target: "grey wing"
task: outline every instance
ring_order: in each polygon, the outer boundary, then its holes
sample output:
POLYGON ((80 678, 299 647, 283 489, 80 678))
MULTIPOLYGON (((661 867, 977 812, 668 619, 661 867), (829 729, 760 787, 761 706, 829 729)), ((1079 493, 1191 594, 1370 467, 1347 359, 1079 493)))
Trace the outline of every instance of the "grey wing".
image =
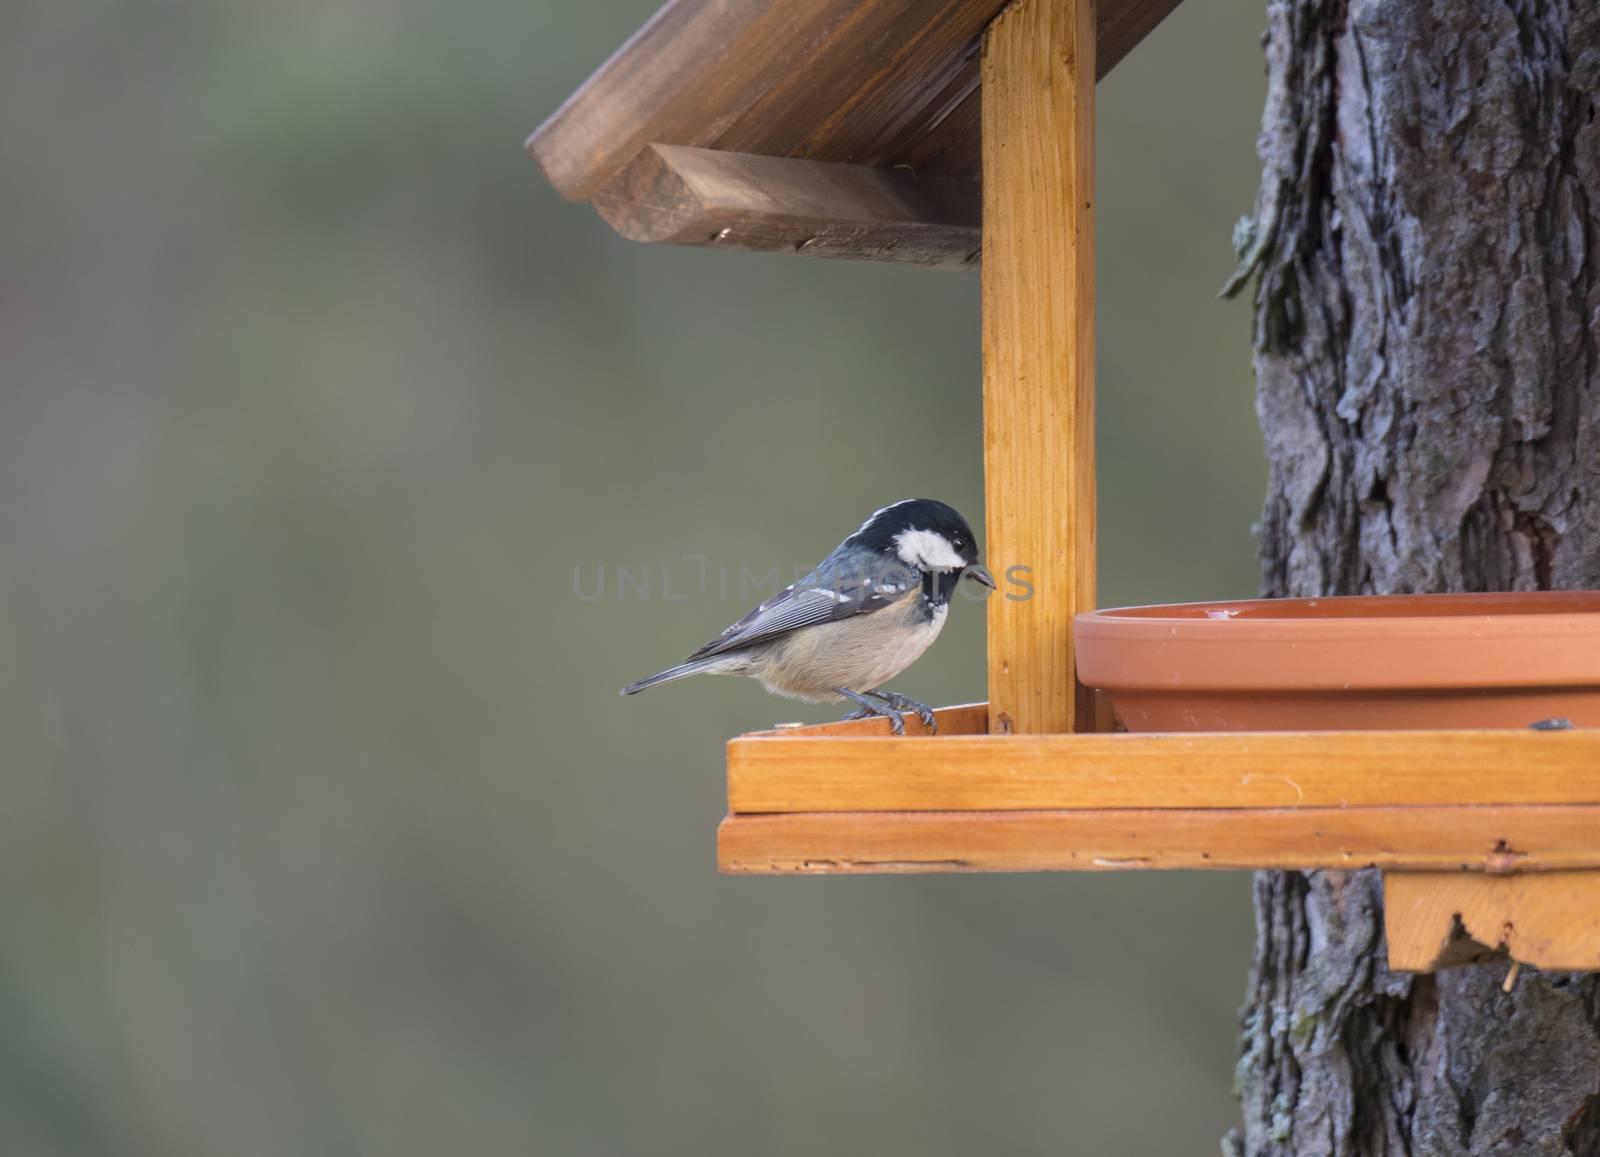
POLYGON ((905 597, 919 585, 920 575, 912 568, 880 566, 875 573, 863 567, 854 570, 831 559, 809 575, 764 602, 691 655, 688 661, 710 657, 768 641, 808 626, 840 620, 877 611, 905 597))

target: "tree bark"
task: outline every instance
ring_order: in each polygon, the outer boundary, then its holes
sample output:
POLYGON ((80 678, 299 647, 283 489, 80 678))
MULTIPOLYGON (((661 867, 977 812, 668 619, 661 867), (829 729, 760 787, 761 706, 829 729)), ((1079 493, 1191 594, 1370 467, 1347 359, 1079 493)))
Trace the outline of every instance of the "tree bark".
MULTIPOLYGON (((1257 403, 1271 474, 1260 530, 1264 592, 1272 596, 1600 586, 1600 0, 1270 0, 1266 49, 1270 85, 1259 146, 1264 172, 1255 217, 1240 224, 1241 268, 1230 291, 1256 272, 1254 331, 1257 403)), ((1600 1156, 1600 979, 1528 972, 1505 994, 1506 965, 1484 964, 1418 977, 1387 969, 1378 876, 1365 873, 1260 873, 1255 882, 1257 937, 1237 1078, 1245 1124, 1224 1142, 1224 1151, 1252 1157, 1483 1154, 1600 1156)))

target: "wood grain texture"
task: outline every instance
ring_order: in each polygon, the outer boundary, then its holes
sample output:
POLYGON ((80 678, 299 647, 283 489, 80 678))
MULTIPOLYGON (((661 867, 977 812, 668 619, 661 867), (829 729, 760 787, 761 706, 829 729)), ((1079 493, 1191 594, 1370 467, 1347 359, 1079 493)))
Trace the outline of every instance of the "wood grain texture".
MULTIPOLYGON (((883 165, 899 163, 895 156, 908 142, 938 131, 944 110, 940 96, 974 50, 983 27, 1000 6, 993 0, 861 0, 828 29, 826 37, 812 46, 812 55, 799 75, 770 76, 766 94, 719 132, 715 148, 766 153, 794 141, 784 154, 813 159, 883 165)), ((975 148, 964 159, 969 166, 977 160, 975 148)))
POLYGON ((982 56, 984 211, 982 287, 987 554, 993 569, 1010 577, 1025 567, 1032 596, 1018 598, 1010 581, 988 603, 990 731, 996 734, 1069 732, 1094 715, 1088 691, 1076 681, 1072 635, 1073 615, 1095 606, 1094 293, 1094 0, 1017 0, 989 27, 982 56))
POLYGON ((1001 4, 997 0, 671 0, 529 138, 528 149, 557 190, 570 199, 589 199, 648 143, 655 142, 782 156, 889 165, 898 164, 897 152, 940 125, 927 107, 940 93, 939 79, 958 67, 1001 4), (862 109, 878 108, 904 126, 868 149, 887 124, 864 125, 862 109))
POLYGON ((1600 803, 1600 730, 1554 732, 1522 731, 1099 734, 1020 736, 964 735, 898 738, 761 735, 735 738, 727 746, 729 810, 736 812, 938 811, 1115 808, 1247 808, 1600 803))
MULTIPOLYGON (((1005 6, 1002 0, 671 0, 579 88, 528 140, 527 149, 559 192, 570 200, 589 200, 650 142, 889 167, 908 164, 927 172, 976 176, 979 170, 977 52, 984 29, 1005 6)), ((1176 0, 1103 0, 1097 54, 1102 75, 1169 13, 1176 0)))
MULTIPOLYGON (((909 142, 896 163, 907 165, 916 171, 942 172, 973 176, 981 181, 981 88, 974 86, 959 102, 950 106, 941 121, 938 130, 909 142)), ((973 80, 978 77, 974 61, 973 80)))
POLYGON ((1506 877, 1439 873, 1384 873, 1384 908, 1390 967, 1398 970, 1429 972, 1448 965, 1470 963, 1494 951, 1504 951, 1513 960, 1548 970, 1600 971, 1600 870, 1539 873, 1506 877))
POLYGON ((718 864, 723 872, 745 874, 848 874, 909 872, 1295 868, 1307 870, 1367 867, 1503 873, 1600 866, 1600 805, 1518 807, 1408 807, 1227 810, 1068 810, 1005 812, 808 813, 728 816, 718 830, 718 864))
POLYGON ((620 234, 635 241, 681 244, 826 257, 881 260, 958 270, 976 270, 981 241, 981 209, 978 183, 968 178, 919 175, 911 171, 763 156, 658 144, 649 146, 596 197, 594 203, 603 218, 620 234))

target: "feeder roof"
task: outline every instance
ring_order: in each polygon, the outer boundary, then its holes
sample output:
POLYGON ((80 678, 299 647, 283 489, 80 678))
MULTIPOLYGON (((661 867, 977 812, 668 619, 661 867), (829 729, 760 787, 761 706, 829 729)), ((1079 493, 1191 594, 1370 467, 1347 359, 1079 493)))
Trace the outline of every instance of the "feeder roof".
MULTIPOLYGON (((829 254, 957 265, 975 255, 980 151, 979 52, 983 31, 1005 6, 1004 0, 670 0, 531 136, 526 147, 557 190, 567 199, 593 202, 617 230, 634 239, 769 249, 789 247, 829 254), (842 212, 850 244, 839 237, 842 212)), ((1104 75, 1173 9, 1179 0, 1101 0, 1097 15, 1096 74, 1104 75)))

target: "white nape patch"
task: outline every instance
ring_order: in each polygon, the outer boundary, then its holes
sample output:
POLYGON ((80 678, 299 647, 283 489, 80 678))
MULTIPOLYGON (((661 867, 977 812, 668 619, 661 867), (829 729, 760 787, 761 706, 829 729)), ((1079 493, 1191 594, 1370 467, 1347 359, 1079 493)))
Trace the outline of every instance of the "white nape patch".
POLYGON ((894 542, 900 559, 908 565, 924 570, 956 570, 966 567, 966 562, 945 537, 937 532, 917 529, 908 529, 895 536, 894 542))

